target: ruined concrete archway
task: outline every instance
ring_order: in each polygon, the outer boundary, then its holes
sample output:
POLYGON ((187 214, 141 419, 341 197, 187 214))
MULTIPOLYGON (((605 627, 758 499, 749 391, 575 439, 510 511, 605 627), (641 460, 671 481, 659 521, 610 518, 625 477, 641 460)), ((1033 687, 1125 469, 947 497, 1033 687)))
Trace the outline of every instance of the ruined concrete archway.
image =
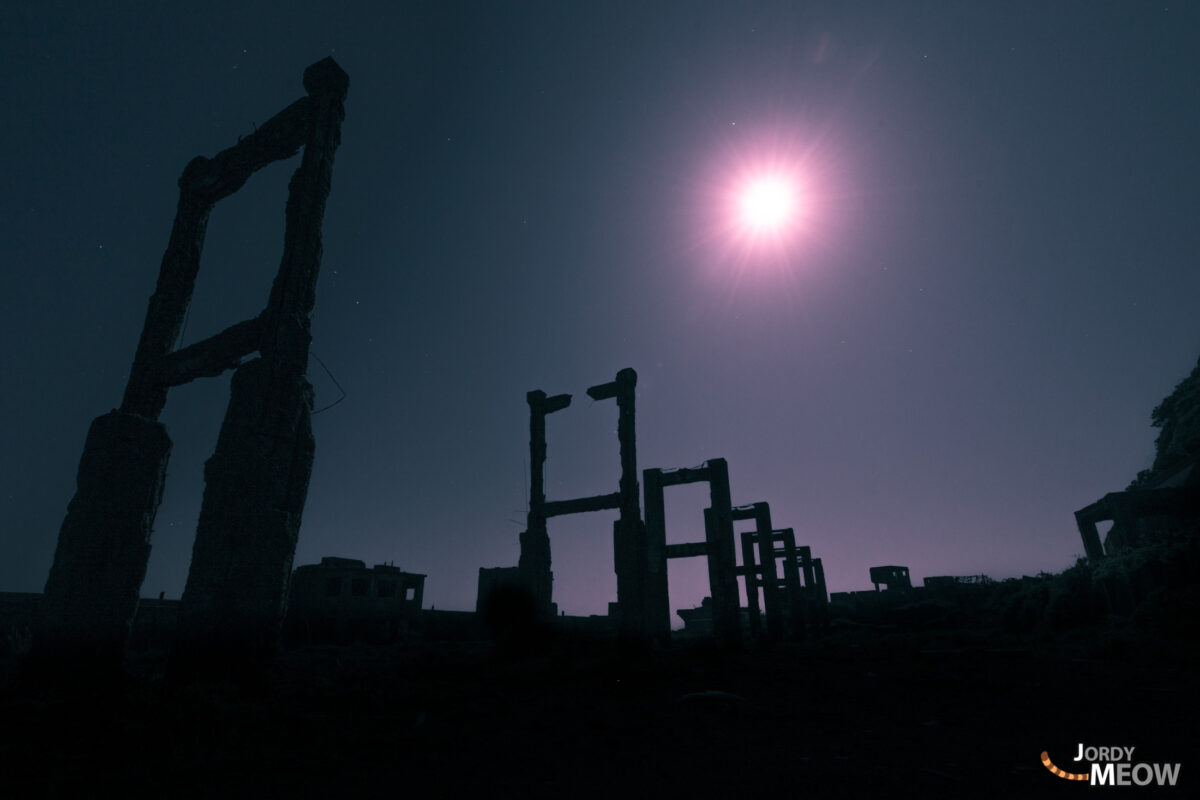
POLYGON ((214 158, 193 158, 180 177, 177 212, 120 408, 93 420, 80 462, 76 492, 62 525, 35 632, 34 657, 119 666, 149 558, 151 532, 162 493, 171 442, 159 418, 171 387, 234 369, 230 400, 214 454, 205 466, 206 487, 180 619, 181 636, 200 651, 211 642, 257 655, 272 649, 278 636, 314 451, 311 427, 312 389, 306 379, 310 321, 322 251, 321 228, 344 111, 349 76, 329 57, 306 68, 303 81, 307 94, 214 158), (304 150, 289 186, 283 256, 264 312, 180 351, 174 349, 194 287, 210 213, 216 203, 239 190, 254 172, 304 150))

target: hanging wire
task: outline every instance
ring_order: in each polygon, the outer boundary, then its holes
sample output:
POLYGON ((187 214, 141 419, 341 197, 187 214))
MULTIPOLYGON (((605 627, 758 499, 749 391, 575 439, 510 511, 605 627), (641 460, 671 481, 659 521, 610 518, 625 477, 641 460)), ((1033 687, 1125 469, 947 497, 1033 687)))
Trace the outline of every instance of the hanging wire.
POLYGON ((312 412, 312 416, 321 413, 335 406, 341 402, 346 398, 347 394, 343 388, 326 365, 315 352, 310 347, 310 354, 324 370, 338 390, 342 393, 340 397, 332 403, 322 408, 312 412))

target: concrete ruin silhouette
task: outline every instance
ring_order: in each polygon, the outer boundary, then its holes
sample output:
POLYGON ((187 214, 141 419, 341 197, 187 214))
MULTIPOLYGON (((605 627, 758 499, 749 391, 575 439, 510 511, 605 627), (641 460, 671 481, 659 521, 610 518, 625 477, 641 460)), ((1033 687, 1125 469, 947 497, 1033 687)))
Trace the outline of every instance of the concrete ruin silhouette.
POLYGON ((589 388, 586 393, 594 400, 615 398, 618 408, 618 435, 621 469, 617 492, 571 500, 547 501, 544 488, 544 466, 546 457, 545 416, 570 406, 571 394, 548 396, 540 390, 527 392, 527 401, 530 408, 530 493, 526 529, 520 536, 519 574, 526 589, 532 593, 537 613, 545 619, 556 614, 552 598, 553 579, 547 521, 550 517, 617 508, 620 515, 613 528, 614 566, 616 572, 620 626, 625 633, 639 637, 645 629, 644 611, 646 586, 642 566, 645 562, 645 534, 641 519, 636 457, 635 392, 637 373, 627 367, 618 372, 614 381, 589 388))
POLYGON ((374 643, 393 641, 418 623, 423 599, 425 574, 407 572, 392 564, 377 564, 370 568, 360 559, 337 557, 322 557, 320 563, 298 566, 292 576, 288 598, 286 638, 294 643, 345 643, 356 640, 374 643))
POLYGON ((881 591, 880 586, 884 586, 883 591, 900 592, 911 591, 912 587, 910 573, 908 567, 891 565, 875 566, 869 568, 869 576, 876 592, 881 591))
POLYGON ((571 395, 548 396, 538 389, 527 393, 530 415, 530 499, 526 530, 521 533, 519 567, 480 569, 477 611, 484 613, 491 604, 491 596, 505 594, 504 607, 513 606, 512 592, 526 592, 534 615, 544 620, 556 615, 547 518, 619 507, 622 516, 614 523, 614 567, 617 577, 617 602, 610 604, 610 612, 625 639, 670 643, 670 609, 667 562, 673 558, 703 556, 707 559, 713 634, 723 646, 738 647, 743 642, 738 576, 746 578, 751 635, 768 640, 780 640, 786 628, 797 639, 824 619, 826 596, 820 560, 812 558, 810 547, 796 548, 793 529, 773 530, 768 503, 732 507, 727 461, 713 458, 696 467, 670 469, 654 468, 643 471, 645 521, 641 520, 636 477, 636 442, 634 404, 635 370, 622 368, 614 381, 587 390, 592 399, 616 398, 619 410, 618 436, 621 458, 619 492, 563 501, 547 501, 544 494, 545 416, 570 406, 571 395), (666 544, 664 491, 668 486, 708 482, 711 506, 703 510, 705 541, 666 544), (757 530, 743 534, 743 567, 737 567, 734 521, 754 519, 757 530), (758 599, 761 587, 767 630, 762 632, 758 599), (775 567, 782 557, 783 579, 775 567), (755 541, 760 548, 757 560, 753 551, 755 541))
POLYGON ((1160 527, 1179 524, 1195 526, 1200 516, 1200 461, 1192 461, 1153 487, 1108 493, 1104 497, 1074 513, 1087 559, 1097 561, 1114 553, 1137 545, 1143 527, 1149 523, 1160 527), (1102 544, 1097 525, 1101 521, 1112 521, 1113 524, 1102 544))
MULTIPOLYGON (((754 557, 753 548, 746 547, 746 538, 743 536, 743 567, 745 571, 749 617, 752 634, 756 636, 763 635, 769 640, 779 640, 783 634, 783 609, 780 599, 779 579, 775 562, 773 529, 769 505, 763 501, 733 509, 734 520, 755 520, 755 530, 751 537, 758 546, 758 559, 754 557), (765 633, 761 630, 758 600, 758 590, 761 586, 766 620, 765 633)), ((799 594, 797 589, 789 594, 799 594)))
POLYGON ((738 568, 738 574, 744 576, 748 602, 748 624, 753 636, 760 636, 761 628, 758 600, 758 588, 764 583, 761 560, 768 552, 770 558, 781 560, 783 578, 777 581, 775 593, 764 594, 764 607, 768 601, 782 607, 773 615, 778 617, 792 638, 799 639, 823 629, 827 622, 827 595, 821 558, 812 558, 810 546, 796 546, 793 528, 772 530, 770 536, 771 548, 764 552, 761 547, 764 538, 758 530, 741 532, 743 566, 738 568), (760 544, 759 557, 755 557, 755 543, 760 544))
POLYGON ((660 640, 669 640, 670 611, 666 559, 704 555, 707 559, 712 603, 713 633, 719 641, 728 646, 736 646, 742 642, 736 569, 736 556, 733 533, 733 519, 727 461, 716 457, 697 467, 673 469, 649 469, 644 472, 648 550, 647 572, 651 584, 648 634, 660 640), (666 487, 707 481, 710 492, 710 507, 704 510, 705 542, 666 545, 664 493, 666 487))
POLYGON ((195 157, 181 173, 178 208, 120 407, 92 421, 77 474, 77 489, 62 525, 34 635, 33 656, 45 660, 87 661, 100 668, 119 667, 146 570, 155 515, 162 496, 171 443, 160 417, 170 388, 233 369, 231 395, 214 454, 206 464, 204 497, 180 616, 181 640, 197 652, 213 645, 258 656, 271 652, 277 642, 314 453, 310 417, 314 392, 305 377, 309 353, 310 321, 322 251, 321 229, 349 79, 332 57, 308 66, 302 80, 307 94, 214 158, 195 157), (303 150, 302 162, 290 180, 282 260, 263 313, 180 350, 174 350, 193 292, 209 215, 217 202, 239 190, 254 172, 303 150))

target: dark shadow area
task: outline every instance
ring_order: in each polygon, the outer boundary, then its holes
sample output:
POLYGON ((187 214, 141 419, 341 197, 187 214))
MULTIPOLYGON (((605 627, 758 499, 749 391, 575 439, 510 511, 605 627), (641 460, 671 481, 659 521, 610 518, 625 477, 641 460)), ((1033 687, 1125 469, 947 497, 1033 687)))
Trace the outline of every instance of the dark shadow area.
POLYGON ((390 791, 401 785, 449 797, 484 791, 490 797, 579 797, 614 792, 630 797, 709 797, 751 790, 795 790, 798 771, 813 796, 888 791, 905 796, 982 796, 1015 791, 1042 797, 1060 785, 1038 760, 1043 750, 1067 770, 1078 743, 1132 744, 1146 761, 1183 762, 1179 797, 1192 785, 1189 760, 1199 744, 1191 707, 1200 685, 1200 597, 1194 547, 1184 570, 1137 601, 1131 613, 1113 613, 1102 588, 1113 574, 1081 565, 1059 575, 907 592, 891 607, 836 608, 831 633, 818 641, 782 642, 767 650, 729 651, 707 640, 633 654, 610 636, 540 626, 531 596, 500 587, 480 615, 432 612, 429 631, 387 644, 306 645, 287 649, 255 680, 206 672, 191 681, 163 678, 164 655, 153 648, 129 653, 123 679, 103 687, 89 682, 23 683, 16 675, 21 656, 8 647, 0 693, 0 763, 7 797, 89 795, 99 786, 121 786, 124 793, 198 797, 390 791))

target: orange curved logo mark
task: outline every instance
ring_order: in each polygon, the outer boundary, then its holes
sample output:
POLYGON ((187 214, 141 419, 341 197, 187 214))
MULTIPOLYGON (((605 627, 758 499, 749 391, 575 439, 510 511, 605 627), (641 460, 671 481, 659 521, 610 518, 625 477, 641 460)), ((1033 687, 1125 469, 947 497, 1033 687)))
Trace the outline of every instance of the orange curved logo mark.
POLYGON ((1061 778, 1077 781, 1085 781, 1089 780, 1089 774, 1070 773, 1063 770, 1054 765, 1050 759, 1047 751, 1041 752, 1041 760, 1044 766, 1052 773, 1061 778))

